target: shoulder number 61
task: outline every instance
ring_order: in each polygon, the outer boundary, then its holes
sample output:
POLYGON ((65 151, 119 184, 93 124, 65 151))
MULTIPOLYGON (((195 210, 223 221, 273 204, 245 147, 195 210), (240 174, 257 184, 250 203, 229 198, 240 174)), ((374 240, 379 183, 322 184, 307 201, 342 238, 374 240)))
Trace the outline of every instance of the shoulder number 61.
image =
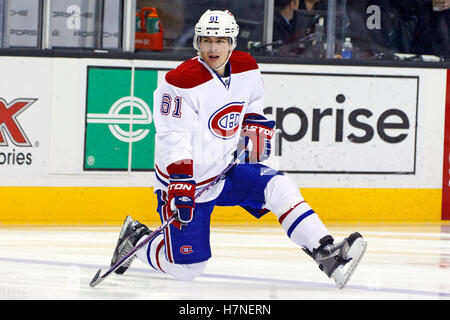
POLYGON ((161 109, 161 114, 166 116, 170 113, 172 106, 172 99, 175 105, 172 115, 173 117, 180 118, 181 116, 182 97, 176 96, 173 100, 171 95, 169 94, 164 94, 162 98, 161 109))

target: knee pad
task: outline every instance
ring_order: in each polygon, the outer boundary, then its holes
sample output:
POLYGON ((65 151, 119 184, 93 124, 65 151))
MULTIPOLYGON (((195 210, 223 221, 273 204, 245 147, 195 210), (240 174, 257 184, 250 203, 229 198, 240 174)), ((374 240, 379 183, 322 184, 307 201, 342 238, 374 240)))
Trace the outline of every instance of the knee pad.
POLYGON ((274 213, 278 217, 287 211, 292 208, 300 202, 304 201, 299 189, 298 185, 290 178, 284 175, 276 175, 269 181, 266 187, 265 192, 265 199, 266 201, 264 207, 268 209, 274 213))
POLYGON ((169 263, 167 266, 166 272, 174 277, 179 280, 190 281, 194 279, 202 274, 207 264, 207 261, 202 261, 204 262, 189 264, 177 264, 169 263))

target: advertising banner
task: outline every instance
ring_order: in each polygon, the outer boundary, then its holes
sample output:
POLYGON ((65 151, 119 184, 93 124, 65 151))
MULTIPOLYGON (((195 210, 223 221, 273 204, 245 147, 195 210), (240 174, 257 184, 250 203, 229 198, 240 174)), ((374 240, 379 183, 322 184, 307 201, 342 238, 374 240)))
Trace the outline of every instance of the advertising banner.
POLYGON ((31 177, 46 176, 48 172, 48 130, 50 85, 51 81, 47 71, 51 65, 48 60, 40 59, 29 59, 23 62, 20 58, 14 59, 9 59, 7 64, 0 59, 2 66, 2 73, 9 76, 0 77, 0 174, 1 178, 31 177))
POLYGON ((88 67, 88 76, 86 109, 85 153, 84 170, 123 171, 147 171, 154 168, 154 140, 155 130, 152 119, 153 105, 153 93, 157 85, 157 71, 150 69, 117 68, 105 67, 88 67))
POLYGON ((418 115, 419 76, 407 76, 348 74, 306 74, 278 73, 263 73, 265 87, 282 94, 272 94, 267 96, 265 112, 273 117, 277 124, 275 156, 282 157, 283 161, 279 161, 277 169, 292 173, 399 174, 414 174, 416 169, 416 146, 418 115))

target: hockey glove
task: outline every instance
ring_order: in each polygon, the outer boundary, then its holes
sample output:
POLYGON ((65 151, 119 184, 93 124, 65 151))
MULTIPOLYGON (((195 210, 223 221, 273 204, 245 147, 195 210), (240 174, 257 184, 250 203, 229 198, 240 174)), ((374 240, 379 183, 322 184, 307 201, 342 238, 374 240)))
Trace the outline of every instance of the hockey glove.
POLYGON ((275 124, 275 121, 269 120, 261 115, 254 114, 248 115, 244 118, 240 140, 235 154, 239 154, 243 148, 248 154, 246 161, 248 163, 255 163, 263 161, 269 158, 271 151, 271 145, 270 141, 273 136, 275 124))
POLYGON ((172 165, 168 167, 169 176, 168 195, 168 210, 169 216, 176 214, 176 220, 173 224, 179 229, 191 221, 193 217, 193 213, 195 205, 195 195, 196 183, 193 179, 192 174, 192 162, 186 165, 172 165), (173 173, 175 172, 183 172, 181 173, 173 173))
POLYGON ((177 214, 177 218, 179 225, 175 224, 180 230, 182 225, 186 225, 192 220, 195 203, 195 192, 196 184, 194 180, 192 180, 192 176, 179 174, 181 175, 170 175, 170 183, 168 186, 168 201, 171 211, 177 214))

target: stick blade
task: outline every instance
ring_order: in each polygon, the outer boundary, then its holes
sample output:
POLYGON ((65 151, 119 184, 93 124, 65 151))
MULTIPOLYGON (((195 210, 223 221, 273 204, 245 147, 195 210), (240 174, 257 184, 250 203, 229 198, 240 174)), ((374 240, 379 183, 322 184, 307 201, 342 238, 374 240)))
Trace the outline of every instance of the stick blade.
POLYGON ((92 280, 91 281, 89 285, 91 286, 89 287, 94 287, 100 282, 101 282, 102 279, 100 278, 99 277, 101 273, 101 271, 103 270, 99 269, 92 280))

